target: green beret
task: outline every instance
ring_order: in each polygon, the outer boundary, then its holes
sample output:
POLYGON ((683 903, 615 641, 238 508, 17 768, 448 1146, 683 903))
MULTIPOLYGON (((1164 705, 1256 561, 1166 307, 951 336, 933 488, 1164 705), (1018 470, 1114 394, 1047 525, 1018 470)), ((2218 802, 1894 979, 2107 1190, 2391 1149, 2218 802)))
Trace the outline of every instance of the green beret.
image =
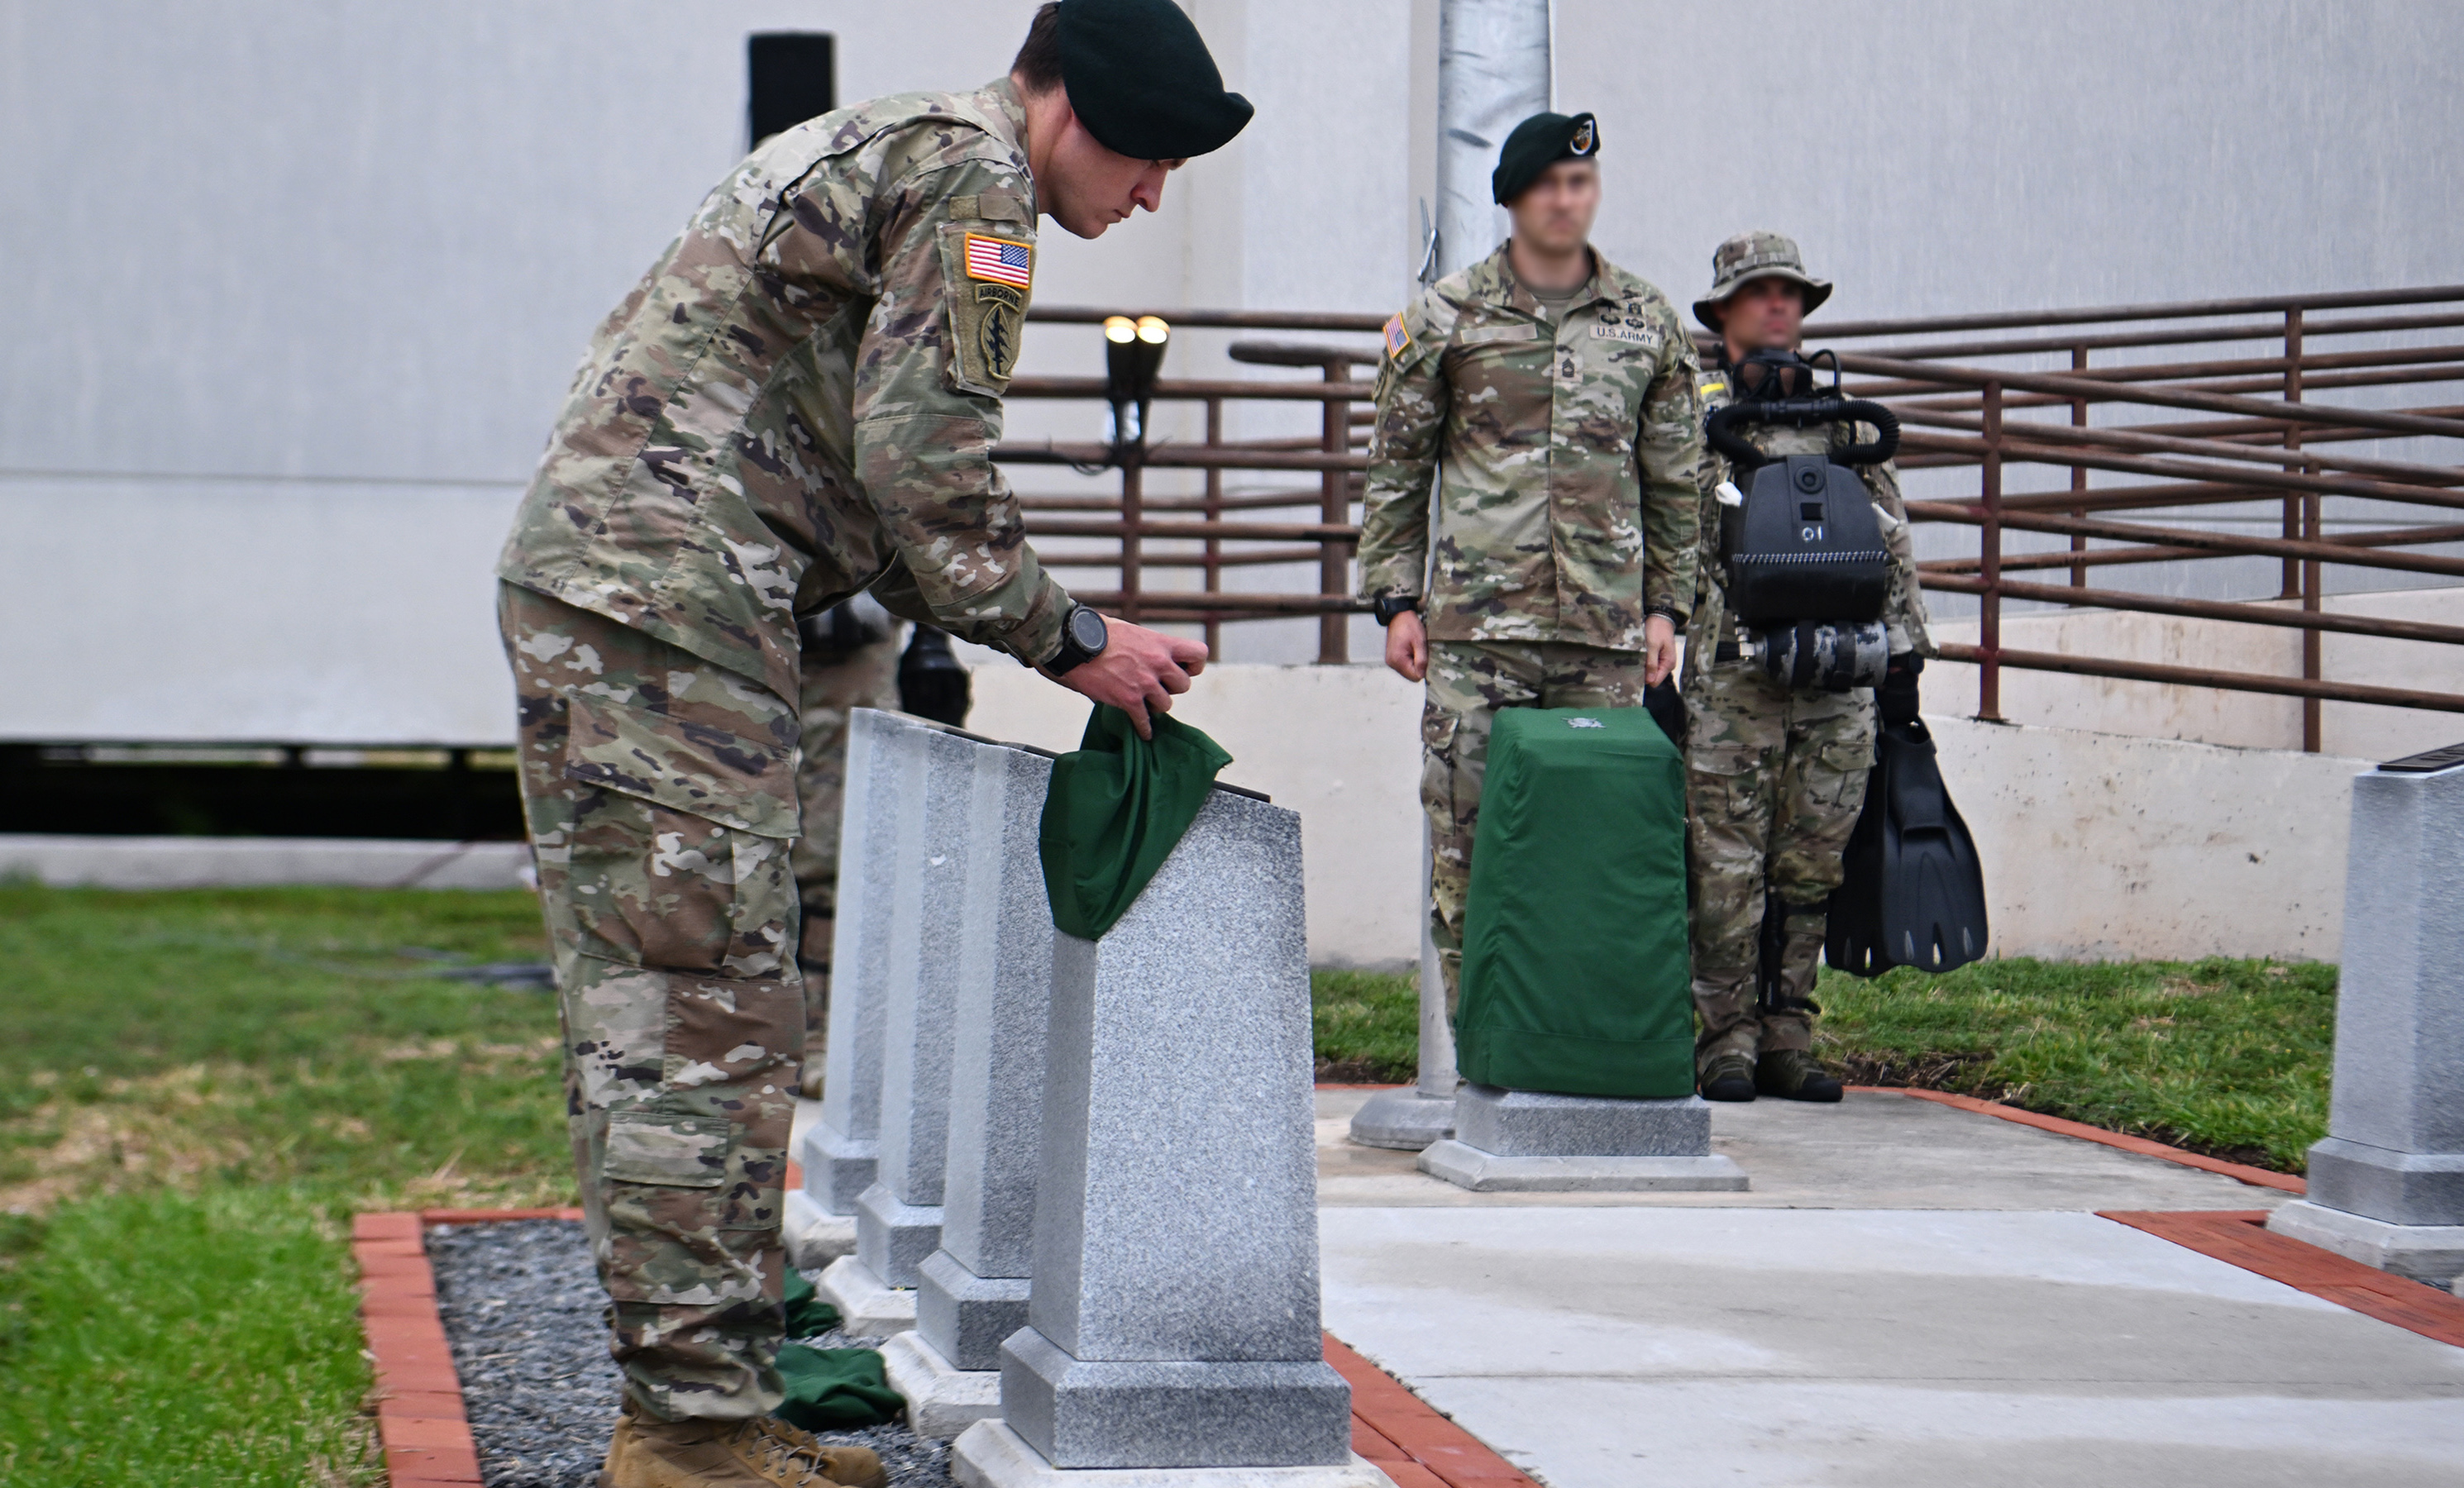
POLYGON ((1173 0, 1063 0, 1058 12, 1058 38, 1064 83, 1073 112, 1099 143, 1118 154, 1140 160, 1174 160, 1204 155, 1224 145, 1247 124, 1255 110, 1244 97, 1225 90, 1219 71, 1194 24, 1173 0))
POLYGON ((1508 135, 1492 176, 1493 200, 1504 206, 1521 194, 1548 166, 1561 160, 1595 158, 1600 144, 1593 113, 1570 116, 1545 112, 1524 120, 1508 135))

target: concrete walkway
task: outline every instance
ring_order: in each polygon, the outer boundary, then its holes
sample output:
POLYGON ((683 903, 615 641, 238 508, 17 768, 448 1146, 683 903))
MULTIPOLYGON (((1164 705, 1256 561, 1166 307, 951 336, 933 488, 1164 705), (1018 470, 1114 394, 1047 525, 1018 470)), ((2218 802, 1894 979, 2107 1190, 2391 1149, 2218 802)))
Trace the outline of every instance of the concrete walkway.
POLYGON ((1766 1103, 1717 1108, 1714 1145, 1750 1171, 1748 1194, 1471 1195, 1416 1174, 1409 1156, 1351 1147, 1342 1130, 1361 1093, 1319 1094, 1326 1325, 1516 1464, 1557 1488, 1629 1488, 1640 1484, 2036 1485, 2355 1483, 2386 1488, 2464 1484, 2464 1353, 2089 1213, 2093 1209, 2269 1209, 2279 1192, 1894 1094, 1853 1095, 1837 1108, 1766 1103))

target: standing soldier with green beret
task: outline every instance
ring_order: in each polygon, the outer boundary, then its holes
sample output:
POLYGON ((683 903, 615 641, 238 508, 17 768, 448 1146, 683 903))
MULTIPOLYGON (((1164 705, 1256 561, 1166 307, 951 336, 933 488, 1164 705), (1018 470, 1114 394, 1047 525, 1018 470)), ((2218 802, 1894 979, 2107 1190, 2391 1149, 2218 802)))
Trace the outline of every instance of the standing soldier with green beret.
POLYGON ((1485 260, 1440 281, 1387 324, 1359 556, 1363 591, 1387 629, 1386 665, 1409 680, 1425 682, 1422 798, 1432 828, 1432 925, 1451 1012, 1459 1003, 1462 934, 1487 744, 1498 708, 1631 707, 1675 667, 1677 634, 1694 599, 1702 441, 1693 347, 1672 306, 1656 287, 1608 262, 1587 244, 1601 194, 1594 117, 1546 113, 1522 121, 1507 140, 1491 186, 1512 216, 1513 235, 1485 260))
MULTIPOLYGON (((1690 723, 1687 749, 1693 994, 1701 1024, 1696 1057, 1701 1094, 1715 1101, 1750 1101, 1759 1093, 1801 1101, 1837 1102, 1843 1089, 1812 1057, 1813 992, 1826 933, 1826 899, 1842 881, 1841 855, 1862 805, 1877 733, 1877 690, 1885 718, 1915 717, 1922 657, 1932 652, 1903 500, 1888 462, 1858 468, 1874 502, 1891 559, 1882 613, 1889 661, 1882 687, 1833 691, 1792 688, 1755 665, 1728 605, 1715 492, 1732 473, 1715 449, 1702 492, 1704 553, 1683 682, 1690 723), (1783 914, 1776 969, 1762 967, 1766 914, 1783 914), (1761 991, 1769 969, 1777 994, 1767 1006, 1761 991)), ((1741 381, 1812 376, 1811 369, 1772 370, 1753 354, 1795 352, 1804 317, 1827 298, 1833 286, 1805 273, 1795 242, 1775 232, 1746 232, 1727 240, 1714 253, 1714 286, 1692 309, 1723 342, 1701 375, 1705 416, 1763 388, 1741 388, 1741 381)), ((1848 424, 1748 424, 1740 433, 1768 456, 1818 453, 1860 438, 1848 424)))
POLYGON ((1124 708, 1142 733, 1204 662, 1204 648, 1076 607, 1024 542, 1017 501, 991 461, 1031 290, 1039 217, 1087 238, 1159 201, 1168 171, 1230 141, 1251 116, 1172 0, 1066 0, 1039 11, 1009 76, 973 92, 914 94, 867 102, 784 130, 723 180, 592 341, 500 562, 500 620, 517 678, 522 790, 561 988, 567 1107, 589 1235, 611 1302, 612 1351, 626 1377, 626 1402, 601 1482, 609 1488, 759 1487, 883 1481, 869 1452, 827 1448, 768 1414, 781 1402, 782 1179, 807 1018, 796 964, 800 620, 868 589, 893 612, 1006 651, 1095 701, 1124 708))

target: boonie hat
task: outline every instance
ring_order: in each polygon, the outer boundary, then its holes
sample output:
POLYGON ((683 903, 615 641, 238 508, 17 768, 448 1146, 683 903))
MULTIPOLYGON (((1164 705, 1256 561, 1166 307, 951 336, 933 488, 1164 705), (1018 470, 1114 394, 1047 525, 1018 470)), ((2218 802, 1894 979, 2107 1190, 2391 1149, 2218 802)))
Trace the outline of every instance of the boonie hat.
POLYGON ((1748 281, 1764 277, 1782 277, 1804 287, 1804 310, 1809 315, 1826 300, 1833 290, 1832 282, 1806 274, 1797 244, 1790 237, 1776 232, 1753 230, 1736 234, 1719 245, 1713 258, 1714 285, 1692 308, 1697 320, 1715 333, 1722 330, 1717 308, 1748 281))

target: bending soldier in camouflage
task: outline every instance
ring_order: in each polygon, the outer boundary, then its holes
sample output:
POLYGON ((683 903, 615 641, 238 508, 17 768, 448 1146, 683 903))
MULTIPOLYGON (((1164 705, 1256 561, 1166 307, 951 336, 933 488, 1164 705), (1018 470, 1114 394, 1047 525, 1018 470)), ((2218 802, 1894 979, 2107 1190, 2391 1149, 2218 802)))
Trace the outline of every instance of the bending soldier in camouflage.
POLYGON ((795 784, 803 671, 797 623, 866 589, 895 612, 1008 652, 1147 729, 1203 662, 1204 647, 1077 609, 1024 543, 1017 502, 990 460, 1031 285, 1039 216, 1088 238, 1158 201, 1169 169, 1236 134, 1249 106, 1225 91, 1194 28, 1169 0, 1068 0, 1040 11, 1010 76, 970 94, 910 94, 826 115, 774 137, 723 181, 593 340, 500 562, 500 614, 518 695, 522 789, 561 987, 567 1108, 583 1202, 627 1395, 601 1482, 608 1488, 880 1482, 870 1453, 825 1447, 776 1419, 784 1260, 780 1231, 788 1128, 808 1024, 791 846, 803 834, 795 784))
MULTIPOLYGON (((1702 492, 1703 561, 1683 674, 1683 694, 1690 719, 1687 747, 1693 992, 1700 1021, 1696 1066, 1703 1095, 1711 1100, 1747 1101, 1761 1093, 1800 1100, 1837 1101, 1842 1088, 1812 1058, 1813 991, 1826 930, 1825 901, 1841 881, 1841 854, 1862 805, 1876 737, 1876 689, 1793 690, 1748 660, 1727 597, 1714 491, 1731 472, 1714 450, 1702 492), (1776 1005, 1763 1007, 1760 987, 1766 913, 1785 913, 1776 1005)), ((1805 274, 1795 243, 1776 233, 1751 232, 1730 238, 1714 254, 1715 286, 1693 309, 1723 342, 1701 378, 1705 416, 1736 398, 1736 369, 1755 351, 1796 348, 1804 317, 1827 297, 1831 285, 1805 274)), ((1921 656, 1933 652, 1895 472, 1885 464, 1861 467, 1892 559, 1883 611, 1891 665, 1881 690, 1883 707, 1913 717, 1921 656)), ((1749 424, 1742 435, 1767 454, 1814 453, 1859 436, 1833 423, 1806 428, 1749 424)))
POLYGON ((1586 243, 1599 199, 1598 135, 1592 117, 1543 114, 1519 125, 1506 145, 1494 188, 1512 214, 1514 235, 1486 260, 1440 281, 1387 325, 1359 554, 1363 591, 1387 627, 1386 663, 1404 678, 1425 682, 1422 797, 1432 834, 1431 921, 1451 1012, 1459 1003, 1462 933, 1487 744, 1496 709, 1510 707, 1632 707, 1675 666, 1675 637, 1693 601, 1702 449, 1693 348, 1671 305, 1654 286, 1611 265, 1586 243))

